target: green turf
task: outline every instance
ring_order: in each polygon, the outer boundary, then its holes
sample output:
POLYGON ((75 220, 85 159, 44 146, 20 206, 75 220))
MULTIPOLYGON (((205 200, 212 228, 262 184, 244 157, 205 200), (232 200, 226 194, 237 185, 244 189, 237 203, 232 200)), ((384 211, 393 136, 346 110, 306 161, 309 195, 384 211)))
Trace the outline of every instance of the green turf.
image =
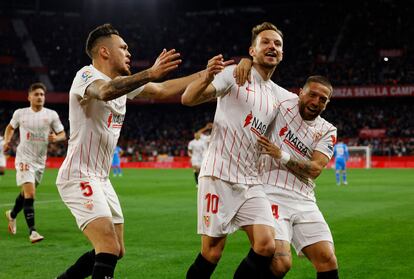
MULTIPOLYGON (((349 174, 349 185, 345 187, 336 187, 333 170, 326 170, 317 181, 317 193, 318 203, 333 232, 340 269, 340 278, 394 278, 398 279, 413 278, 414 258, 414 170, 381 169, 351 170, 349 174)), ((112 179, 120 198, 126 219, 125 230, 126 256, 117 265, 116 278, 185 278, 186 271, 200 249, 200 242, 196 232, 196 191, 191 170, 132 170, 124 170, 124 177, 112 179)), ((33 278, 53 278, 71 264, 84 252, 90 248, 89 243, 77 228, 73 217, 61 201, 54 185, 56 170, 47 170, 38 192, 36 207, 36 224, 39 232, 45 236, 45 241, 32 245, 29 241, 25 222, 23 216, 19 214, 17 235, 11 237, 7 232, 7 224, 4 217, 0 218, 0 279, 33 278)), ((230 236, 222 259, 212 278, 232 278, 233 271, 249 249, 246 236, 241 231, 230 236)), ((14 171, 8 170, 6 174, 0 181, 0 209, 2 213, 11 206, 19 189, 15 185, 14 171)), ((313 268, 307 260, 294 257, 292 271, 284 278, 315 278, 313 268)))

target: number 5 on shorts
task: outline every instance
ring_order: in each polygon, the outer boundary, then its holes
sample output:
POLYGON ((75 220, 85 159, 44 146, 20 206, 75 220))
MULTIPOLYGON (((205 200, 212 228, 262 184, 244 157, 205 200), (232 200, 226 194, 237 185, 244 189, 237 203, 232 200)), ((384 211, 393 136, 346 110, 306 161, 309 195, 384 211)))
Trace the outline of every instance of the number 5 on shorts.
POLYGON ((80 185, 81 190, 84 196, 88 197, 92 195, 93 193, 93 191, 89 183, 90 182, 81 182, 80 185))
POLYGON ((278 205, 274 204, 271 205, 272 211, 272 213, 275 219, 278 219, 279 217, 278 209, 278 205))

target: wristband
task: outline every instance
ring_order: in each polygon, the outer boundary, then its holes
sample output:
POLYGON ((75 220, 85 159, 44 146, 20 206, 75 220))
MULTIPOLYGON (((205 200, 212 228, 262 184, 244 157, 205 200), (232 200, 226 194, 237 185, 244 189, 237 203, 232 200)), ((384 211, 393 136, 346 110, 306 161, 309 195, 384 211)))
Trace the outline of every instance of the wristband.
POLYGON ((280 162, 285 165, 288 163, 291 157, 292 156, 288 153, 284 151, 281 151, 281 155, 280 162))

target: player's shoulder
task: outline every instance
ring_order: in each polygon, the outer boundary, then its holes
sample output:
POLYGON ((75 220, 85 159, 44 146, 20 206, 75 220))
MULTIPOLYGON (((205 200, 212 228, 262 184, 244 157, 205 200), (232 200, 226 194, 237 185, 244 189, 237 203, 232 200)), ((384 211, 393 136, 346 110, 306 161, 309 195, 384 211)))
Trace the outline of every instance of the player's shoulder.
POLYGON ((91 65, 86 65, 88 66, 84 66, 79 70, 77 71, 76 78, 80 78, 83 82, 86 82, 95 75, 97 74, 97 70, 91 65))
POLYGON ((336 132, 337 130, 337 128, 331 123, 322 117, 320 116, 318 116, 316 120, 317 122, 317 124, 323 132, 327 133, 328 132, 336 132))
POLYGON ((275 96, 279 102, 282 102, 287 100, 294 101, 298 99, 298 95, 286 89, 272 81, 271 80, 272 91, 275 92, 275 96))

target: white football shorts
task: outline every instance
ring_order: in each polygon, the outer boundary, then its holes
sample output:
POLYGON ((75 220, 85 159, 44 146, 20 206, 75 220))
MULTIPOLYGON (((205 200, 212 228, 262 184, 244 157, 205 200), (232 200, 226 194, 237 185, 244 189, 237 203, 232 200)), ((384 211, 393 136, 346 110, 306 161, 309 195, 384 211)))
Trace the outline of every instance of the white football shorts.
POLYGON ((16 182, 17 186, 21 186, 25 183, 33 183, 36 187, 41 181, 43 176, 44 170, 44 166, 40 168, 33 165, 29 163, 25 163, 16 161, 15 163, 16 173, 16 182))
POLYGON ((119 224, 124 223, 124 220, 122 211, 118 197, 109 179, 105 181, 87 180, 73 180, 63 183, 57 185, 58 190, 61 197, 64 202, 70 210, 72 214, 75 218, 78 226, 83 231, 89 223, 94 220, 101 217, 111 217, 114 224, 119 224))
POLYGON ((300 200, 290 197, 278 194, 271 194, 267 193, 271 205, 273 214, 276 221, 275 240, 283 240, 292 244, 298 255, 303 255, 301 252, 303 248, 312 244, 322 241, 327 241, 333 243, 333 238, 328 225, 315 202, 308 200, 300 200))
POLYGON ((271 210, 270 204, 263 191, 262 185, 251 185, 230 183, 213 177, 199 177, 198 198, 198 234, 207 235, 213 237, 222 237, 234 232, 244 226, 251 225, 266 225, 274 227, 274 219, 271 210))

